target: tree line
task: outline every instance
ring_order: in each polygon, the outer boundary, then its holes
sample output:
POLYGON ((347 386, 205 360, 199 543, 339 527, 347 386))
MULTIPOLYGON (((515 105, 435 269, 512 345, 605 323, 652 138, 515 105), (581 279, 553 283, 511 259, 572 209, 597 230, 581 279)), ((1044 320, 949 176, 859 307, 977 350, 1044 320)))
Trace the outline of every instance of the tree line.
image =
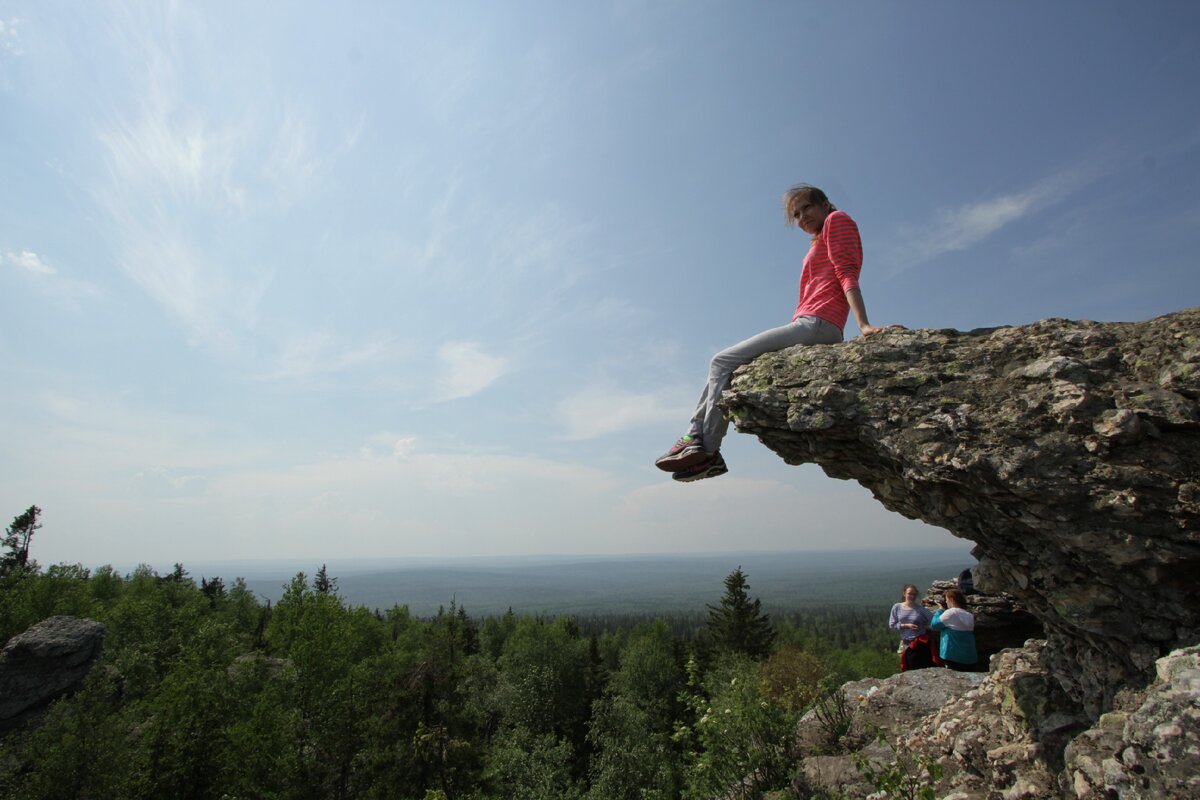
POLYGON ((276 604, 260 602, 242 581, 194 580, 181 564, 164 576, 145 566, 123 576, 107 566, 92 571, 76 564, 41 567, 27 553, 38 515, 35 507, 11 526, 0 566, 0 641, 47 617, 63 613, 98 620, 108 628, 102 655, 80 691, 57 702, 37 729, 0 739, 0 796, 19 798, 335 798, 656 800, 717 797, 736 785, 746 797, 788 784, 794 723, 832 685, 861 676, 891 674, 897 665, 880 611, 837 609, 773 620, 761 607, 740 567, 728 576, 702 619, 578 618, 507 614, 477 619, 452 602, 433 617, 417 618, 402 604, 385 611, 350 605, 337 594, 337 581, 322 567, 312 579, 299 572, 276 604))

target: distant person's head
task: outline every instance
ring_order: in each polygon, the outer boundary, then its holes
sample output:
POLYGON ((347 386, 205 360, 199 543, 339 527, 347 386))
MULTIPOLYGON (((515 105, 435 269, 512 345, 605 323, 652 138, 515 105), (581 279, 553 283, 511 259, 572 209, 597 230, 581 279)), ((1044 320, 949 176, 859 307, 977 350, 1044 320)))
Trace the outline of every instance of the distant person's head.
POLYGON ((915 584, 908 583, 903 586, 901 596, 903 601, 915 603, 919 595, 919 590, 915 584))
POLYGON ((822 190, 807 184, 800 184, 788 189, 783 198, 783 204, 788 224, 792 224, 815 236, 820 233, 826 217, 836 209, 822 190))
POLYGON ((958 608, 965 608, 965 598, 961 591, 955 588, 950 588, 945 591, 944 596, 946 604, 951 607, 958 608))

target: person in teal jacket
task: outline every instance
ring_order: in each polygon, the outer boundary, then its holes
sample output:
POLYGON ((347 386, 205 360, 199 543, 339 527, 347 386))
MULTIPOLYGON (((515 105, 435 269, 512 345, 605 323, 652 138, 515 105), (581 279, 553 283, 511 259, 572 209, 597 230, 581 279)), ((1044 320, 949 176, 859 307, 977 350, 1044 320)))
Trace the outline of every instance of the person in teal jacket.
POLYGON ((974 634, 975 620, 974 615, 965 608, 965 598, 959 590, 952 588, 945 591, 945 607, 935 612, 929 628, 940 633, 939 656, 946 667, 959 671, 967 671, 973 669, 978 659, 974 634))

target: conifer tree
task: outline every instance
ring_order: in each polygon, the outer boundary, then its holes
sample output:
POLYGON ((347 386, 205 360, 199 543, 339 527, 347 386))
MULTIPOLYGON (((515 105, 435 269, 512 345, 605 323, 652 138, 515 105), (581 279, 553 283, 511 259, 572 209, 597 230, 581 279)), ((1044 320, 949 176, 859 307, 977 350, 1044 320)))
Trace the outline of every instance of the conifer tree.
POLYGON ((318 594, 336 594, 337 590, 337 579, 328 577, 325 563, 322 565, 315 576, 313 588, 318 594))
POLYGON ((0 556, 0 575, 10 572, 28 569, 36 570, 36 562, 31 563, 29 559, 29 550, 32 538, 35 532, 42 527, 38 520, 42 510, 34 504, 22 514, 15 517, 10 527, 6 529, 3 546, 9 551, 0 556))
POLYGON ((751 602, 747 592, 749 584, 740 566, 724 580, 726 591, 718 606, 708 605, 709 617, 706 627, 710 637, 719 650, 741 653, 756 659, 762 658, 769 654, 774 643, 775 635, 768 616, 761 611, 761 600, 756 598, 751 602))

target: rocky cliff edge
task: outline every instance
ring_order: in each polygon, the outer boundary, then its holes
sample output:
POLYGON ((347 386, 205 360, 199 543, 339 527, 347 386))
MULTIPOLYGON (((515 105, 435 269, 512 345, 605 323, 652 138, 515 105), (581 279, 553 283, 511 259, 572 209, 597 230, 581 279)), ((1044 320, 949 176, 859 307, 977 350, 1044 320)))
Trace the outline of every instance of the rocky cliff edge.
POLYGON ((1200 309, 1190 309, 1139 323, 1103 323, 1052 319, 1025 326, 977 330, 895 330, 837 345, 795 348, 763 356, 739 371, 722 402, 739 430, 753 434, 790 464, 817 463, 833 478, 858 480, 886 507, 976 543, 977 582, 984 590, 1010 592, 1045 624, 1047 643, 1041 662, 1091 720, 1112 709, 1119 690, 1145 688, 1155 677, 1155 661, 1173 650, 1200 642, 1200 530, 1197 525, 1200 489, 1200 309))

